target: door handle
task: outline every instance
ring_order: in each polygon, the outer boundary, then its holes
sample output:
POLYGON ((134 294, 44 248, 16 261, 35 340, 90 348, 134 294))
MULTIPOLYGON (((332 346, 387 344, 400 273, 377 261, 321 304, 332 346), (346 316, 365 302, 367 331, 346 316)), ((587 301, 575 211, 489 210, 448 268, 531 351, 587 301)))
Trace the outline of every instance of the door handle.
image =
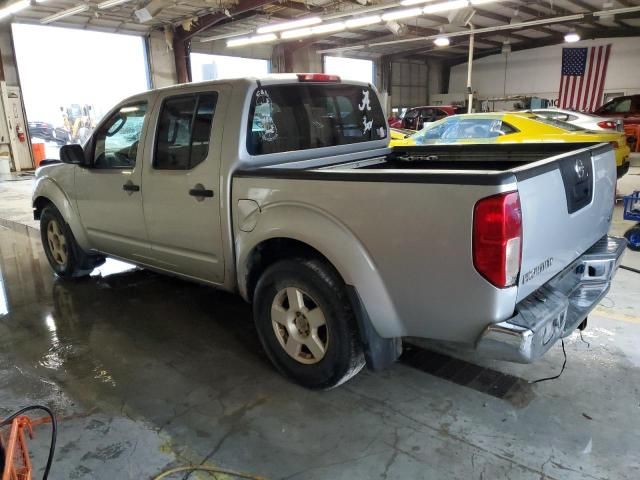
POLYGON ((199 197, 199 199, 207 198, 211 198, 215 195, 214 194, 213 190, 207 189, 205 189, 203 185, 199 184, 198 183, 195 187, 189 190, 189 195, 196 197, 199 197))
POLYGON ((140 191, 140 187, 130 182, 124 184, 123 187, 122 187, 124 191, 131 192, 136 192, 140 191))

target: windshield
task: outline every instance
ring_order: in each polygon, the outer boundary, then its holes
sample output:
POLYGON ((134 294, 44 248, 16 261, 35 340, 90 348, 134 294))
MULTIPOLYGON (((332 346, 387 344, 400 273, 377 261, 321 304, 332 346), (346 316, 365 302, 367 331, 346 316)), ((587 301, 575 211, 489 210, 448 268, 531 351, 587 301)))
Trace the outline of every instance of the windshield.
POLYGON ((372 88, 352 85, 330 84, 326 85, 308 84, 263 87, 255 91, 250 112, 247 150, 252 155, 258 155, 341 145, 385 139, 387 135, 386 121, 376 94, 372 88))
POLYGON ((442 143, 454 143, 458 140, 465 140, 492 141, 499 137, 511 134, 517 132, 517 129, 506 123, 499 118, 484 118, 457 116, 450 116, 430 124, 412 136, 417 145, 423 144, 442 143))

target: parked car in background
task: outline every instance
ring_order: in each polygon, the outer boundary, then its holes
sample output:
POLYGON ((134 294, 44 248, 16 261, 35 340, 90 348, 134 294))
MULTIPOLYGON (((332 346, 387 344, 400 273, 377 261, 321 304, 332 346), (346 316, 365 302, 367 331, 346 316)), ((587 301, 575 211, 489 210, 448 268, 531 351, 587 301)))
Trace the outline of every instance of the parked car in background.
POLYGON ((410 108, 406 111, 399 124, 389 125, 392 127, 416 130, 422 129, 425 123, 429 123, 437 121, 445 117, 465 112, 466 111, 464 107, 448 105, 450 106, 426 106, 410 108))
POLYGON ((640 125, 640 94, 633 95, 617 97, 598 108, 593 112, 595 115, 609 117, 613 117, 622 119, 625 125, 640 125))
POLYGON ((610 132, 593 132, 562 121, 538 116, 532 113, 478 113, 451 116, 428 125, 423 129, 404 139, 391 139, 390 146, 401 146, 467 143, 608 143, 614 147, 618 178, 628 173, 630 151, 624 133, 615 131, 610 132))
POLYGON ((59 145, 63 145, 67 144, 70 138, 68 132, 63 128, 58 128, 47 122, 34 121, 32 122, 28 122, 28 128, 30 137, 35 138, 39 138, 46 141, 50 141, 58 143, 59 145))
POLYGON ((545 109, 536 109, 530 110, 530 112, 543 117, 567 122, 587 130, 598 131, 608 131, 606 132, 616 131, 623 132, 623 121, 619 118, 598 116, 590 113, 578 112, 570 110, 550 108, 545 109))

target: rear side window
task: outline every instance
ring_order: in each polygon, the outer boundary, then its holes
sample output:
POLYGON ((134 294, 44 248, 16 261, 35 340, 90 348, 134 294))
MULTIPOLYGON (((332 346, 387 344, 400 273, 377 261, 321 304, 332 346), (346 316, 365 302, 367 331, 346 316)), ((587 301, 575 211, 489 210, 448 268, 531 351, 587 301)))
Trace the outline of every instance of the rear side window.
POLYGON ((211 129, 217 98, 217 93, 202 93, 204 94, 191 95, 168 98, 164 102, 161 110, 156 141, 156 150, 153 165, 155 169, 164 170, 189 170, 204 161, 208 154, 211 129))
POLYGON ((540 122, 563 130, 572 132, 583 131, 585 128, 574 125, 561 120, 542 116, 539 116, 534 119, 540 122))
POLYGON ((258 88, 254 93, 250 110, 247 149, 250 155, 258 155, 341 145, 383 139, 387 136, 385 119, 376 95, 371 88, 348 85, 285 85, 258 88))

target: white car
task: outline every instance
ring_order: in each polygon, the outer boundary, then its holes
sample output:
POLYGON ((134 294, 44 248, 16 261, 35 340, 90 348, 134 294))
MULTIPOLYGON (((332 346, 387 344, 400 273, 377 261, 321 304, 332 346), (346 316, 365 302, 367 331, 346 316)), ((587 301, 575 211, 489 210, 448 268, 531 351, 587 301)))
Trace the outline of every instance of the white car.
POLYGON ((543 117, 557 120, 564 121, 588 130, 599 131, 623 131, 623 124, 620 119, 597 116, 589 113, 554 108, 536 109, 530 111, 543 117))

